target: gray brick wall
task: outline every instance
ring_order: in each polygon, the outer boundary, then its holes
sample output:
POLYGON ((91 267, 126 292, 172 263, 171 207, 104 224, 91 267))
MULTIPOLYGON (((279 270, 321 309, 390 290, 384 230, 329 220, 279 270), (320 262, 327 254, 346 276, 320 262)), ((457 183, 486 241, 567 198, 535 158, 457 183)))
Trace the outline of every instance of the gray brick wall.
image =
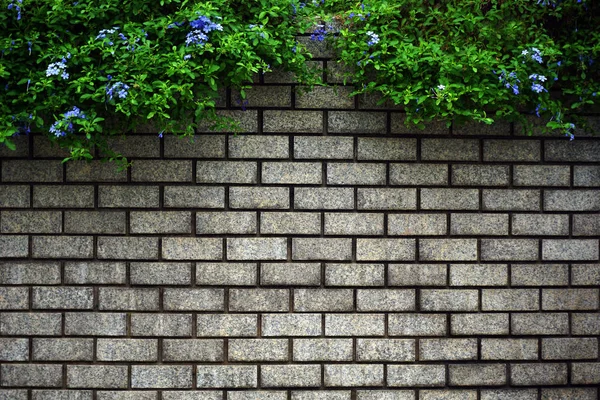
MULTIPOLYGON (((295 92, 293 77, 276 72, 256 79, 264 83, 249 91, 248 111, 221 103, 219 112, 240 119, 244 134, 199 131, 192 141, 142 132, 114 144, 134 162, 129 171, 117 171, 113 165, 96 162, 60 163, 65 154, 37 136, 19 137, 17 153, 1 152, 0 167, 0 400, 481 400, 598 399, 600 318, 600 139, 580 136, 572 142, 557 136, 522 137, 511 124, 451 126, 434 121, 422 131, 400 125, 405 118, 396 106, 374 104, 374 97, 347 98, 350 87, 320 88, 306 95, 295 92)), ((340 70, 326 48, 314 49, 331 82, 340 82, 340 70)))

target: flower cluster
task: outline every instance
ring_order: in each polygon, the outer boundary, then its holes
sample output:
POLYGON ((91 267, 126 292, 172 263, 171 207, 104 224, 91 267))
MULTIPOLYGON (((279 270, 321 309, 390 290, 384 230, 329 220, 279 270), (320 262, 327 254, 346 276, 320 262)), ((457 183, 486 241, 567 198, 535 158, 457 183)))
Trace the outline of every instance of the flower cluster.
POLYGON ((208 39, 207 34, 215 30, 222 31, 223 29, 222 24, 215 23, 205 16, 201 16, 194 20, 190 21, 190 26, 194 29, 188 33, 186 37, 186 46, 193 45, 203 45, 208 39))
POLYGON ((124 99, 127 97, 130 86, 122 82, 118 81, 114 83, 106 86, 106 94, 108 97, 111 101, 116 93, 117 98, 124 99))
POLYGON ((530 55, 532 60, 536 61, 541 64, 542 62, 543 64, 542 54, 540 50, 534 47, 533 47, 529 50, 524 50, 520 53, 524 56, 530 55))
POLYGON ((368 46, 372 46, 378 43, 379 41, 379 36, 373 32, 371 31, 369 31, 365 34, 369 37, 369 41, 367 43, 368 46))
MULTIPOLYGON (((512 89, 513 93, 516 95, 520 94, 518 83, 520 83, 520 81, 517 77, 517 75, 514 71, 507 74, 506 75, 506 71, 502 71, 499 77, 499 81, 508 89, 512 89)), ((493 74, 497 74, 495 70, 493 74)))
POLYGON ((14 0, 8 5, 8 9, 11 10, 14 8, 17 12, 17 20, 20 20, 21 18, 21 10, 22 0, 17 0, 17 3, 14 2, 14 0))
MULTIPOLYGON (((105 40, 107 37, 107 35, 111 35, 115 33, 119 28, 120 27, 114 27, 110 29, 104 29, 100 30, 98 35, 96 36, 96 40, 105 40)), ((109 39, 108 44, 112 46, 113 42, 109 39)), ((118 35, 122 35, 121 33, 118 35)), ((126 37, 125 39, 122 40, 126 40, 126 37)))
POLYGON ((547 90, 542 84, 537 82, 539 80, 540 82, 544 82, 548 79, 545 76, 537 74, 531 74, 529 77, 533 82, 531 87, 532 91, 536 93, 540 93, 547 90))
POLYGON ((67 58, 63 57, 59 62, 49 64, 46 71, 46 76, 56 76, 60 75, 63 80, 69 79, 69 73, 66 72, 66 67, 67 59, 71 58, 71 54, 69 52, 66 57, 67 58))
POLYGON ((80 119, 86 119, 86 117, 78 107, 74 106, 71 110, 63 114, 63 118, 57 121, 50 127, 49 131, 57 137, 63 137, 67 135, 67 133, 74 133, 73 119, 79 118, 80 119))
POLYGON ((330 25, 318 24, 315 29, 311 35, 310 39, 314 41, 316 40, 319 41, 323 41, 329 32, 330 33, 333 29, 334 28, 330 25))

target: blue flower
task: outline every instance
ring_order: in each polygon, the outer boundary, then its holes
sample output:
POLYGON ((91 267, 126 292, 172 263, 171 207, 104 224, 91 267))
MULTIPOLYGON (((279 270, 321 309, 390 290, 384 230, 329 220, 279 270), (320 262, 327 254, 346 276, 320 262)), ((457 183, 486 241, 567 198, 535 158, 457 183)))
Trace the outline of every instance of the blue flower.
POLYGON ((62 119, 57 121, 50 127, 49 131, 57 137, 63 137, 70 133, 74 133, 74 126, 72 120, 75 119, 86 119, 87 117, 81 111, 78 107, 74 106, 71 110, 64 113, 62 119))
POLYGON ((59 75, 65 80, 69 78, 69 74, 66 71, 66 59, 64 58, 59 62, 49 64, 46 71, 46 76, 57 76, 59 75))
POLYGON ((368 37, 369 36, 370 39, 369 40, 367 43, 368 46, 371 46, 377 44, 379 41, 379 36, 373 32, 371 31, 366 32, 366 33, 368 37))
POLYGON ((196 30, 200 30, 204 32, 204 33, 208 33, 214 30, 222 31, 223 29, 222 25, 212 22, 208 17, 200 15, 196 20, 190 21, 190 26, 196 30))
POLYGON ((547 93, 547 91, 542 85, 537 83, 533 83, 531 87, 531 90, 537 93, 542 93, 540 92, 546 91, 547 93))
POLYGON ((125 99, 127 97, 130 86, 122 82, 118 81, 111 85, 107 85, 106 92, 106 93, 109 98, 109 100, 112 100, 116 92, 117 97, 121 99, 125 99))
POLYGON ((191 56, 190 54, 186 54, 184 57, 184 60, 188 60, 192 57, 191 56))
POLYGON ((334 28, 330 25, 327 25, 319 24, 313 32, 310 38, 312 40, 323 41, 326 37, 326 35, 334 28))
POLYGON ((208 36, 205 34, 200 30, 193 30, 187 34, 185 43, 187 47, 191 44, 202 45, 208 40, 208 36))

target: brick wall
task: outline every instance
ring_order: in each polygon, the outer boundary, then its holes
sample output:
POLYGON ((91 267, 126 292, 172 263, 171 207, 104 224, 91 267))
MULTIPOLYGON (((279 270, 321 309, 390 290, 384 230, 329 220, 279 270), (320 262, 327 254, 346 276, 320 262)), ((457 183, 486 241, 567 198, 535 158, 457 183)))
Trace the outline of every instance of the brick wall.
POLYGON ((399 110, 377 106, 374 98, 346 98, 347 88, 321 88, 304 95, 293 93, 289 75, 272 74, 259 77, 262 85, 249 92, 249 110, 236 109, 235 92, 223 96, 222 111, 240 119, 247 134, 235 136, 213 133, 199 134, 194 142, 149 134, 115 141, 115 146, 135 162, 130 170, 118 173, 111 164, 76 162, 61 165, 62 154, 40 137, 20 137, 17 153, 0 150, 0 400, 280 400, 393 400, 472 400, 597 399, 600 380, 599 335, 600 140, 581 136, 572 142, 557 136, 523 137, 513 125, 446 127, 432 123, 424 132, 404 128, 399 110))

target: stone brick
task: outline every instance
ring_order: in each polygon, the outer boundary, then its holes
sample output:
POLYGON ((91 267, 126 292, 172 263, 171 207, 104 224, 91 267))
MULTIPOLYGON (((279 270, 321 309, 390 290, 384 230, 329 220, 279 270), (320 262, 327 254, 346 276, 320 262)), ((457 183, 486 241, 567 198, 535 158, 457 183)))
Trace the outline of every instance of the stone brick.
POLYGON ((352 361, 353 357, 353 339, 330 339, 318 338, 316 339, 293 339, 293 361, 352 361))
POLYGON ((191 336, 192 328, 192 314, 131 314, 131 335, 136 336, 150 336, 173 337, 187 337, 191 336))
POLYGON ((481 239, 481 259, 487 261, 520 260, 529 261, 538 260, 538 239, 481 239))
POLYGON ((196 182, 201 183, 249 183, 247 184, 257 183, 257 162, 233 161, 198 161, 196 164, 196 182))
POLYGON ((446 321, 447 319, 445 314, 388 314, 388 328, 390 336, 444 336, 446 333, 446 321))
POLYGON ((497 165, 452 165, 452 185, 467 186, 509 186, 509 166, 497 165))
POLYGON ((48 137, 44 135, 33 135, 33 157, 36 158, 60 158, 61 160, 70 155, 70 151, 66 148, 61 148, 59 144, 52 140, 48 140, 48 137))
MULTIPOLYGON (((83 313, 79 312, 75 313, 66 312, 65 315, 65 334, 69 336, 71 335, 86 336, 126 336, 127 315, 123 313, 91 313, 93 312, 83 313)), ((59 320, 59 325, 57 330, 60 332, 60 317, 59 320)))
POLYGON ((263 132, 276 133, 323 133, 323 111, 275 110, 263 110, 263 132))
POLYGON ((522 339, 504 338, 500 339, 490 338, 481 338, 481 360, 538 360, 538 339, 522 339))
POLYGON ((454 260, 458 261, 477 260, 477 239, 421 239, 419 243, 419 256, 420 260, 429 261, 437 261, 454 260))
MULTIPOLYGON (((28 400, 27 390, 9 389, 0 389, 0 400, 28 400)), ((350 397, 347 398, 350 399, 350 397)))
POLYGON ((184 311, 224 311, 224 289, 218 289, 214 288, 206 289, 166 288, 163 293, 163 306, 165 310, 184 311))
POLYGON ((23 182, 27 183, 40 182, 63 182, 63 166, 60 160, 4 160, 2 163, 2 182, 23 182))
POLYGON ((325 314, 325 336, 384 336, 385 314, 325 314))
POLYGON ((252 286, 256 284, 257 268, 256 264, 250 263, 196 263, 196 283, 200 285, 223 285, 246 286, 252 286))
POLYGON ((568 235, 569 233, 569 219, 568 215, 548 214, 512 214, 512 235, 528 235, 535 236, 568 235))
POLYGON ((390 264, 388 267, 388 285, 393 286, 446 286, 447 282, 447 266, 440 264, 390 264))
POLYGON ((262 183, 269 184, 322 184, 322 163, 318 162, 264 162, 262 165, 262 183))
POLYGON ((364 138, 360 137, 358 140, 358 160, 370 160, 391 161, 400 160, 404 161, 417 159, 417 139, 383 138, 364 138))
POLYGON ((600 211, 600 197, 597 190, 546 190, 544 193, 544 211, 600 211))
MULTIPOLYGON (((573 217, 573 235, 578 236, 600 236, 600 215, 596 214, 574 214, 573 217)), ((4 213, 3 216, 4 219, 4 213)))
POLYGON ((165 339, 163 342, 163 354, 162 359, 166 361, 204 362, 219 362, 224 360, 224 355, 223 340, 217 339, 165 339))
MULTIPOLYGON (((92 390, 32 390, 32 400, 92 400, 92 390)), ((0 395, 0 399, 2 398, 0 395)))
POLYGON ((262 234, 321 234, 321 213, 315 213, 281 212, 262 212, 261 215, 260 230, 262 234))
POLYGON ((329 133, 350 133, 373 134, 379 134, 386 133, 386 113, 382 112, 366 112, 344 111, 330 111, 328 115, 328 129, 329 133))
MULTIPOLYGON (((29 150, 29 136, 27 135, 25 136, 19 136, 11 137, 10 139, 14 145, 15 145, 16 149, 12 150, 7 147, 4 142, 0 149, 0 158, 28 157, 30 153, 29 150)), ((45 137, 43 139, 47 142, 52 142, 45 137)), ((1 394, 0 399, 4 400, 1 394)))
POLYGON ((228 360, 235 362, 253 362, 276 361, 288 361, 289 352, 288 351, 288 339, 230 339, 228 347, 228 360))
MULTIPOLYGON (((254 133, 258 132, 258 112, 255 110, 242 110, 220 109, 215 111, 218 116, 228 118, 234 121, 234 124, 238 124, 242 133, 254 133)), ((199 133, 218 133, 224 130, 217 128, 212 130, 212 123, 207 120, 200 123, 196 130, 199 133)), ((217 107, 226 107, 226 90, 224 87, 221 96, 222 103, 217 107)), ((232 97, 232 106, 240 105, 242 103, 232 97)))
POLYGON ((62 384, 62 366, 51 364, 5 364, 0 366, 0 372, 1 376, 0 383, 1 386, 9 386, 44 387, 60 387, 62 384))
POLYGON ((61 212, 55 211, 1 211, 1 220, 0 231, 3 233, 61 233, 62 229, 62 216, 61 212))
POLYGON ((406 164, 390 163, 390 185, 397 185, 425 186, 430 185, 448 185, 449 174, 448 173, 448 165, 444 164, 427 164, 423 163, 413 164, 406 164))
POLYGON ((584 140, 582 141, 572 142, 561 140, 549 140, 545 142, 545 161, 559 161, 576 162, 580 161, 587 162, 600 162, 600 143, 593 141, 584 140))
MULTIPOLYGON (((287 400, 288 396, 286 391, 266 390, 262 390, 258 391, 227 391, 227 399, 230 400, 287 400)), ((214 392, 206 392, 211 394, 211 398, 206 397, 202 397, 202 399, 210 399, 214 398, 216 400, 218 399, 214 396, 219 396, 218 400, 222 399, 220 391, 218 394, 214 392)))
POLYGON ((262 319, 262 335, 266 337, 279 336, 320 336, 322 333, 322 319, 320 314, 263 314, 262 319))
POLYGON ((420 190, 421 196, 420 205, 422 209, 427 210, 479 210, 479 189, 428 189, 424 188, 420 190))
POLYGON ((501 386, 506 384, 507 380, 507 376, 506 365, 502 364, 454 364, 448 366, 449 372, 449 384, 453 386, 501 386))
POLYGON ((357 191, 357 206, 359 210, 416 210, 416 198, 417 190, 415 189, 372 188, 359 188, 357 191))
POLYGON ((40 361, 93 361, 93 350, 94 344, 93 339, 82 339, 62 338, 58 339, 40 338, 33 338, 33 360, 40 361))
POLYGON ((540 210, 540 190, 523 190, 501 189, 483 189, 483 210, 490 211, 535 211, 540 210))
POLYGON ((192 161, 188 160, 136 160, 131 167, 131 180, 134 182, 192 182, 192 161))
POLYGON ((98 192, 98 205, 102 208, 155 208, 159 207, 159 186, 138 186, 134 185, 120 186, 111 186, 99 185, 98 192))
POLYGON ((511 284, 514 286, 564 286, 568 285, 568 265, 562 265, 545 264, 537 265, 525 265, 513 264, 511 268, 511 284))
POLYGON ((353 290, 349 289, 294 289, 294 311, 307 312, 330 312, 353 311, 354 307, 354 303, 353 290))
POLYGON ((169 260, 220 260, 223 255, 223 246, 222 239, 216 238, 175 237, 166 237, 162 239, 162 258, 169 260))
POLYGON ((99 305, 99 310, 127 310, 150 311, 159 309, 159 289, 141 288, 122 288, 102 287, 98 289, 99 305))
POLYGON ((130 279, 132 285, 189 285, 191 282, 191 263, 144 263, 132 262, 130 265, 130 279))
POLYGON ((230 207, 236 209, 240 209, 244 208, 249 209, 288 209, 290 206, 290 201, 289 188, 283 187, 229 187, 230 207))
POLYGON ((420 399, 423 400, 477 400, 477 390, 420 390, 420 399))
POLYGON ((594 400, 598 398, 598 389, 594 388, 561 388, 549 389, 541 388, 541 400, 594 400))
POLYGON ((294 136, 294 159, 316 159, 320 160, 337 159, 352 159, 354 156, 354 137, 326 136, 294 136))
POLYGON ((570 166, 554 165, 515 165, 513 168, 513 184, 516 186, 569 186, 570 182, 570 166))
POLYGON ((357 390, 357 399, 360 400, 415 400, 416 396, 415 391, 409 390, 357 390))
POLYGON ((599 260, 599 241, 596 239, 544 239, 542 242, 542 256, 543 260, 599 260))
MULTIPOLYGON (((16 285, 39 284, 43 285, 50 284, 59 284, 61 280, 60 264, 56 262, 17 261, 13 262, 0 262, 0 284, 9 285, 16 285)), ((0 236, 0 243, 2 243, 2 238, 11 237, 21 238, 21 236, 0 236)), ((26 240, 23 245, 27 244, 26 240)))
POLYGON ((331 210, 342 209, 354 209, 354 192, 353 188, 348 188, 314 187, 309 188, 305 187, 299 187, 294 189, 294 209, 301 209, 331 210))
POLYGON ((321 385, 321 365, 261 365, 261 383, 263 387, 317 387, 321 385))
POLYGON ((397 387, 427 387, 444 386, 446 382, 446 367, 443 365, 429 365, 408 364, 404 365, 388 365, 387 370, 387 380, 388 386, 397 387))
POLYGON ((356 353, 357 361, 398 362, 415 361, 415 340, 411 339, 358 339, 357 342, 356 353))
POLYGON ((254 212, 198 212, 196 215, 196 234, 252 234, 257 232, 257 214, 254 212))
POLYGON ((421 139, 421 160, 441 160, 464 161, 479 161, 479 141, 474 139, 421 139))
POLYGON ((415 290, 411 289, 359 289, 357 292, 357 311, 383 312, 414 311, 415 309, 415 290))
POLYGON ((541 160, 541 148, 539 140, 519 140, 509 139, 507 140, 484 140, 484 161, 501 161, 503 162, 514 161, 537 162, 541 160))
POLYGON ((123 389, 127 388, 128 373, 127 366, 113 365, 67 365, 67 388, 114 388, 123 389))
POLYGON ((328 286, 384 286, 384 264, 326 264, 325 275, 325 284, 328 286))
POLYGON ((542 310, 597 310, 599 306, 598 296, 599 294, 599 289, 542 289, 542 310))
POLYGON ((297 91, 295 104, 296 108, 305 109, 303 108, 314 109, 334 108, 337 109, 354 109, 354 97, 350 96, 354 88, 347 86, 314 86, 311 90, 303 91, 297 91))
POLYGON ((192 366, 158 365, 133 365, 131 368, 131 387, 136 389, 161 388, 192 388, 192 366))
POLYGON ((225 188, 221 187, 204 187, 200 186, 196 187, 178 186, 164 186, 164 207, 191 208, 225 208, 225 188))
POLYGON ((416 256, 415 251, 415 239, 357 239, 357 245, 356 256, 358 261, 397 261, 414 260, 416 256))
MULTIPOLYGON (((27 361, 29 358, 29 339, 25 338, 0 338, 0 361, 27 361)), ((2 394, 0 394, 0 399, 3 399, 2 394)))
POLYGON ((227 258, 230 260, 287 260, 287 238, 227 238, 227 258))
POLYGON ((477 360, 477 339, 452 339, 445 338, 441 339, 419 339, 419 361, 428 361, 441 360, 445 361, 450 360, 477 360))
POLYGON ((379 213, 325 213, 324 231, 325 235, 383 235, 384 231, 384 215, 379 213))
POLYGON ((596 187, 600 186, 600 166, 579 166, 575 165, 574 168, 574 180, 573 184, 577 187, 596 187))
POLYGON ((438 119, 430 121, 424 122, 421 127, 412 122, 411 120, 406 117, 406 113, 398 112, 391 112, 391 134, 406 134, 429 135, 446 135, 450 134, 450 125, 448 121, 438 119))
POLYGON ((447 216, 444 214, 390 214, 388 217, 388 234, 391 235, 405 236, 422 235, 445 235, 447 232, 447 216))
POLYGON ((229 310, 235 312, 257 311, 260 312, 285 312, 289 310, 290 293, 288 289, 267 289, 260 288, 256 289, 229 289, 229 310))
POLYGON ((487 311, 532 311, 539 310, 539 289, 482 289, 482 310, 487 311))
MULTIPOLYGON (((255 86, 245 90, 249 107, 291 107, 291 86, 278 86, 270 85, 268 86, 255 86)), ((232 98, 240 97, 235 90, 232 94, 232 98)))
POLYGON ((0 310, 23 310, 29 308, 29 289, 26 287, 0 287, 0 310))
POLYGON ((32 239, 32 256, 35 258, 92 258, 94 253, 93 244, 93 237, 87 236, 34 236, 32 239))
POLYGON ((158 358, 158 340, 154 339, 101 339, 97 339, 96 356, 98 361, 119 362, 156 362, 158 358))
POLYGON ((30 197, 30 189, 28 185, 0 185, 0 208, 26 208, 30 207, 31 200, 30 197))
POLYGON ((58 185, 54 186, 33 186, 33 208, 90 208, 94 207, 94 186, 73 186, 58 185))
POLYGON ((212 336, 221 337, 237 336, 241 337, 256 336, 257 332, 257 315, 245 314, 197 314, 197 337, 208 337, 212 336))
POLYGON ((452 264, 450 267, 450 286, 506 286, 508 283, 508 270, 507 265, 499 264, 452 264))
POLYGON ((190 137, 180 137, 172 135, 164 137, 164 154, 165 158, 223 158, 225 154, 225 135, 214 135, 203 134, 190 137))
POLYGON ((126 266, 124 262, 119 262, 73 261, 65 263, 64 272, 64 279, 66 284, 124 284, 126 281, 126 266))
POLYGON ((115 163, 108 162, 103 162, 99 160, 93 160, 89 161, 73 161, 66 164, 66 182, 127 182, 127 172, 125 169, 120 171, 115 163))
POLYGON ((550 385, 563 385, 567 384, 567 365, 560 363, 547 363, 543 364, 511 364, 511 384, 515 386, 527 386, 550 385))
POLYGON ((572 313, 572 333, 575 335, 600 335, 600 315, 597 313, 572 313))
POLYGON ((600 264, 573 264, 571 268, 571 272, 572 282, 573 285, 590 286, 596 286, 600 285, 600 264))
POLYGON ((384 386, 384 364, 337 364, 335 365, 324 365, 324 385, 329 387, 334 386, 354 387, 375 386, 384 386))
POLYGON ((385 185, 386 181, 386 165, 382 163, 327 163, 327 185, 385 185))
POLYGON ((97 400, 158 400, 158 393, 154 391, 97 391, 97 400))
POLYGON ((515 313, 511 315, 511 334, 516 335, 566 335, 569 331, 568 313, 545 313, 541 314, 527 313, 515 313))
POLYGON ((161 234, 184 233, 191 233, 191 212, 181 211, 132 211, 130 214, 130 228, 132 234, 161 234))
POLYGON ((158 158, 160 155, 160 138, 155 135, 150 136, 146 135, 136 135, 126 134, 128 135, 112 136, 107 138, 108 146, 111 150, 128 158, 158 158))
POLYGON ((600 384, 600 363, 595 362, 581 363, 574 362, 571 366, 571 382, 574 384, 600 384))
POLYGON ((234 159, 239 158, 279 159, 289 157, 289 141, 287 136, 273 136, 275 135, 261 136, 239 135, 239 136, 229 136, 229 157, 234 159))
POLYGON ((597 359, 598 355, 598 340, 595 338, 542 338, 542 359, 547 360, 563 360, 586 359, 597 359))
POLYGON ((477 290, 442 289, 422 289, 420 298, 421 302, 421 309, 425 311, 477 311, 479 305, 478 294, 477 290))
POLYGON ((64 221, 65 233, 94 234, 126 234, 126 213, 118 211, 65 211, 64 221))
POLYGON ((484 213, 474 214, 452 213, 450 231, 451 235, 508 235, 509 233, 508 222, 509 218, 508 214, 498 214, 484 213))
POLYGON ((253 388, 257 387, 257 366, 235 365, 201 365, 197 367, 197 388, 253 388))
MULTIPOLYGON (((97 253, 99 259, 158 259, 158 238, 152 237, 98 237, 98 244, 97 253)), ((163 241, 167 242, 167 238, 163 241)))
POLYGON ((35 309, 91 309, 93 306, 93 289, 80 287, 34 287, 32 290, 32 307, 35 309))
POLYGON ((538 400, 538 389, 491 389, 489 390, 481 390, 481 400, 538 400))
MULTIPOLYGON (((223 391, 201 391, 195 390, 193 391, 162 391, 162 399, 165 400, 223 400, 223 391)), ((247 392, 244 391, 240 392, 228 392, 228 400, 234 400, 236 399, 235 395, 239 394, 243 395, 245 393, 260 393, 258 392, 247 392)), ((236 398, 239 400, 243 400, 244 396, 236 398)), ((261 400, 258 396, 256 400, 261 400)), ((271 400, 280 400, 278 399, 268 399, 271 400)), ((133 393, 131 392, 125 392, 128 393, 133 393)), ((249 398, 248 400, 253 399, 249 398)))
POLYGON ((352 252, 352 239, 338 238, 292 238, 292 259, 295 260, 351 260, 352 252))
POLYGON ((509 314, 493 313, 478 313, 476 314, 455 314, 451 315, 451 331, 452 335, 509 335, 509 314))

